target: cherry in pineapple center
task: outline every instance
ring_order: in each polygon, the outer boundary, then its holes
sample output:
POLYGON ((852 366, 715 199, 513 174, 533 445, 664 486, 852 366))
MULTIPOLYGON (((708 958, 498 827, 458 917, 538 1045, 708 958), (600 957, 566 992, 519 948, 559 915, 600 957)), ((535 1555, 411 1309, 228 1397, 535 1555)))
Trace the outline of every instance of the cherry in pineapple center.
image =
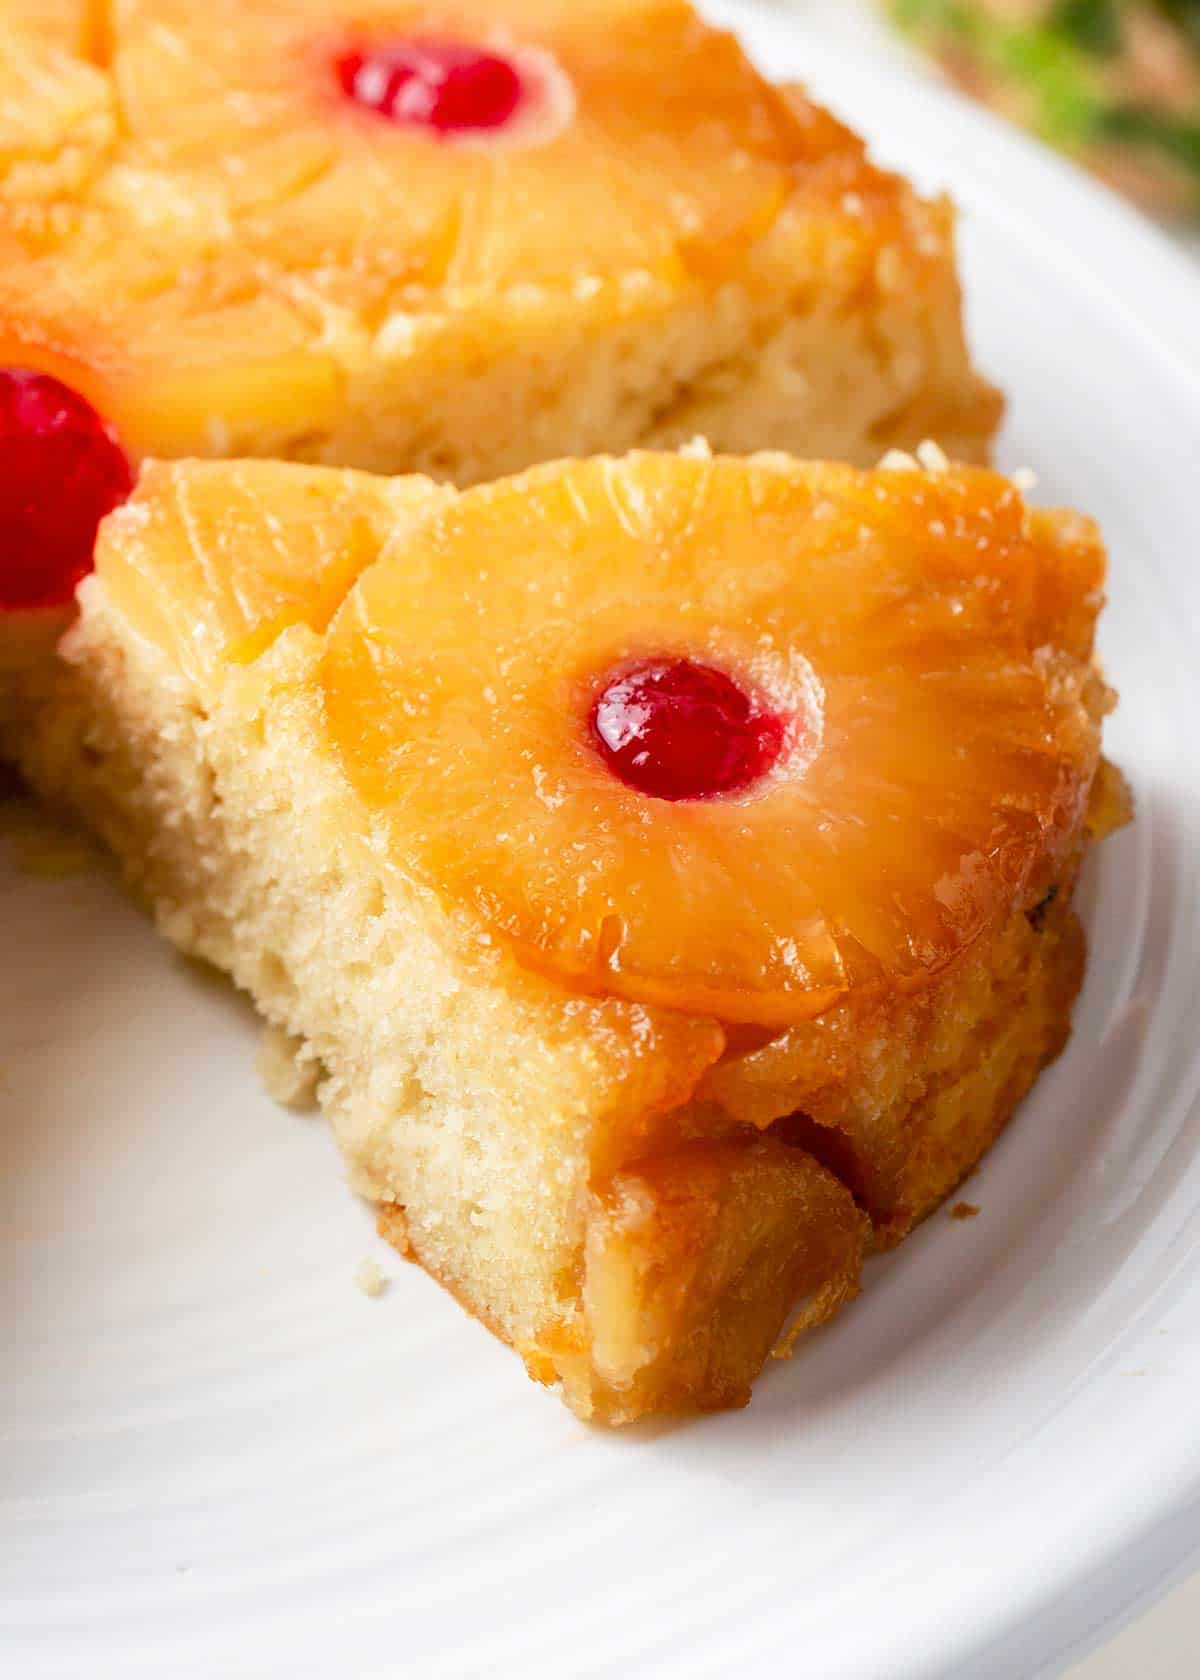
POLYGON ((65 606, 91 566, 99 521, 129 495, 134 480, 130 464, 110 427, 84 398, 49 375, 28 370, 0 368, 0 611, 44 609, 65 606))
POLYGON ((452 40, 412 39, 373 43, 355 48, 339 58, 336 69, 343 92, 356 103, 395 123, 429 129, 442 135, 500 130, 516 116, 527 92, 522 74, 510 57, 480 47, 452 40))
POLYGON ((601 689, 592 706, 590 725, 595 745, 607 766, 623 783, 649 796, 673 801, 703 799, 747 791, 773 768, 784 749, 789 720, 765 706, 725 672, 687 658, 645 660, 614 674, 601 689))

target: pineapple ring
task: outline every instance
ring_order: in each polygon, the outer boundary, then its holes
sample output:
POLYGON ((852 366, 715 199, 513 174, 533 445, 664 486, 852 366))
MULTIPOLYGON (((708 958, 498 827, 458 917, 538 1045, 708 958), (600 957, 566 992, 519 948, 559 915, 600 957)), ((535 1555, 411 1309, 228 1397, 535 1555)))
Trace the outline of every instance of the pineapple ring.
POLYGON ((347 776, 382 821, 395 861, 510 944, 519 960, 570 985, 736 1021, 781 1026, 817 1013, 853 985, 922 982, 958 956, 986 927, 1042 893, 1077 840, 1099 748, 1088 696, 1091 638, 1102 570, 1098 546, 1051 540, 1008 482, 985 472, 926 474, 644 455, 625 460, 560 463, 454 498, 360 578, 330 629, 321 672, 328 727, 347 776), (715 665, 801 714, 795 750, 747 792, 708 800, 658 801, 627 786, 604 765, 587 726, 597 684, 627 661, 677 655, 715 665))
POLYGON ((188 0, 130 0, 124 9, 114 69, 125 126, 144 161, 206 189, 234 220, 238 251, 273 268, 286 251, 288 272, 306 275, 322 296, 328 270, 341 271, 338 301, 355 300, 369 315, 403 303, 400 288, 441 291, 453 302, 515 288, 573 289, 605 275, 648 283, 721 272, 724 256, 768 231, 795 188, 797 167, 823 162, 830 136, 797 117, 780 91, 762 84, 731 36, 698 27, 692 8, 675 0, 648 9, 599 0, 511 0, 500 27, 491 0, 366 0, 351 11, 323 0, 215 0, 218 16, 188 0), (385 120, 346 97, 336 67, 348 52, 420 37, 494 50, 520 69, 532 96, 511 123, 490 134, 443 136, 385 120))

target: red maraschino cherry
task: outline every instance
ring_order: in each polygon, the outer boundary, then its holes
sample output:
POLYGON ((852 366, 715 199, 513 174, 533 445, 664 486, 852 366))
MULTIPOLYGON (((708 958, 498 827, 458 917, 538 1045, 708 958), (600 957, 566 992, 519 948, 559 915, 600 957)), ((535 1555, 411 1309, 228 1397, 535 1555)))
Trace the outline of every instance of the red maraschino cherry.
POLYGON ((414 39, 380 42, 356 48, 338 59, 337 72, 343 92, 357 103, 393 122, 429 128, 442 135, 499 129, 512 118, 521 103, 524 89, 521 74, 505 56, 470 45, 446 40, 414 39))
POLYGON ((771 769, 782 751, 787 731, 786 719, 764 709, 726 673, 686 658, 644 661, 615 675, 600 692, 592 708, 591 727, 602 758, 621 781, 645 794, 667 800, 701 799, 744 791, 771 769))
POLYGON ((12 368, 0 370, 0 611, 59 607, 70 601, 79 582, 91 569, 97 529, 101 519, 129 495, 133 481, 132 468, 113 431, 84 398, 50 375, 12 368))

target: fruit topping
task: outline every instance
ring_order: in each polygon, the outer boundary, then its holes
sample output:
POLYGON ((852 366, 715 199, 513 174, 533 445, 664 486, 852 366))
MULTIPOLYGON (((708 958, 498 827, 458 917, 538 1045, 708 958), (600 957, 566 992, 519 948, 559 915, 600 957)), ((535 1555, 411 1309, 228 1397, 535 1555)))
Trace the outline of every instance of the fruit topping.
POLYGON ((670 800, 703 798, 743 791, 769 771, 780 755, 786 732, 786 720, 761 706, 726 673, 686 658, 644 661, 613 677, 600 692, 592 709, 591 725, 601 756, 622 782, 650 796, 670 800))
POLYGON ((430 128, 442 134, 499 129, 515 115, 524 95, 521 75, 509 60, 493 52, 455 41, 416 39, 375 43, 347 52, 337 63, 337 73, 345 95, 392 122, 430 128))
POLYGON ((0 444, 4 468, 0 482, 0 610, 48 608, 66 604, 91 566, 97 528, 102 518, 127 497, 134 481, 131 467, 112 430, 85 399, 49 375, 12 368, 0 370, 0 444))

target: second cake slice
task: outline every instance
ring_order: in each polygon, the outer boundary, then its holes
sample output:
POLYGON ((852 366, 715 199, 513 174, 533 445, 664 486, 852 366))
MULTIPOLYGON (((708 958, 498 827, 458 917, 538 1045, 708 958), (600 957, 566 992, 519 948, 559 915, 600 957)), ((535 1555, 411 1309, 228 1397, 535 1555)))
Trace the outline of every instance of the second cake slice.
POLYGON ((0 363, 53 373, 91 401, 133 456, 270 455, 473 482, 562 455, 707 436, 720 449, 778 447, 868 463, 890 445, 935 436, 958 458, 982 458, 998 416, 996 394, 972 372, 963 339, 950 210, 868 163, 860 140, 816 105, 764 82, 730 36, 707 27, 682 0, 362 0, 121 0, 40 7, 0 0, 0 363))

